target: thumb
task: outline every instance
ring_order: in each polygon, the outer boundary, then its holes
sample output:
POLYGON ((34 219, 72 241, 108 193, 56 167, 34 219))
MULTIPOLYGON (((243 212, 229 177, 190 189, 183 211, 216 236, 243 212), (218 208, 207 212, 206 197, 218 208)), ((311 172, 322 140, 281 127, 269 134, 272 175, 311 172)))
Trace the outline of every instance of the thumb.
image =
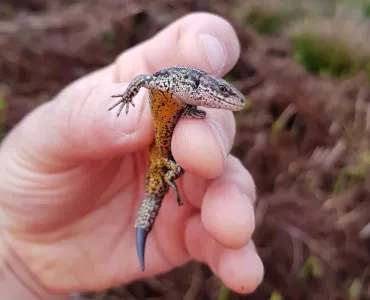
POLYGON ((116 110, 108 111, 109 107, 119 99, 110 97, 115 94, 123 93, 128 84, 105 84, 81 89, 68 89, 57 96, 54 100, 42 105, 25 117, 7 137, 2 147, 24 151, 30 156, 54 165, 60 160, 78 161, 88 159, 107 158, 130 152, 141 150, 153 141, 153 124, 148 101, 147 91, 142 88, 134 100, 135 107, 131 106, 128 114, 122 113, 118 118, 116 110))

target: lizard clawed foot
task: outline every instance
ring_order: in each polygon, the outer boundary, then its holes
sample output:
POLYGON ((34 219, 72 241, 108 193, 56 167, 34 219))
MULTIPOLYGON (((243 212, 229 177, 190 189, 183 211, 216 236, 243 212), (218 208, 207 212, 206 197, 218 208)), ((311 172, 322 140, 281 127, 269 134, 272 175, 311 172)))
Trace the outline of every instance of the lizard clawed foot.
POLYGON ((132 98, 126 98, 126 95, 124 94, 116 94, 118 95, 114 95, 110 96, 113 98, 117 97, 122 98, 112 106, 109 109, 109 111, 116 107, 116 106, 121 105, 118 111, 117 116, 118 117, 121 113, 124 107, 126 106, 126 111, 125 109, 126 115, 127 115, 129 111, 129 104, 130 104, 134 107, 135 107, 135 103, 134 105, 132 98))
POLYGON ((176 196, 177 201, 179 206, 182 206, 183 205, 183 201, 182 200, 177 186, 175 182, 170 180, 166 180, 166 177, 165 179, 166 181, 174 191, 176 196))
POLYGON ((183 202, 180 196, 180 194, 177 186, 174 180, 178 179, 182 175, 184 174, 184 169, 181 168, 177 163, 177 162, 168 158, 164 158, 163 161, 164 165, 169 169, 164 175, 164 179, 167 184, 173 189, 176 195, 177 201, 179 206, 183 205, 183 202))
POLYGON ((196 105, 187 105, 183 113, 182 117, 187 117, 195 119, 202 119, 206 118, 206 112, 202 110, 198 110, 196 105))

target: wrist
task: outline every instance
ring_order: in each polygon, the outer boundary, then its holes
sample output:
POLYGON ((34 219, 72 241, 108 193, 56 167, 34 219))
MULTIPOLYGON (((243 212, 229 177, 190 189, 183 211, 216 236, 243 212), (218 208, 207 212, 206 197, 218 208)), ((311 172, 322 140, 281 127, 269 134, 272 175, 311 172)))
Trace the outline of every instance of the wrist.
POLYGON ((24 264, 21 258, 17 254, 5 241, 3 233, 0 233, 0 291, 1 299, 24 300, 67 300, 66 296, 54 294, 45 287, 42 284, 28 269, 24 264))

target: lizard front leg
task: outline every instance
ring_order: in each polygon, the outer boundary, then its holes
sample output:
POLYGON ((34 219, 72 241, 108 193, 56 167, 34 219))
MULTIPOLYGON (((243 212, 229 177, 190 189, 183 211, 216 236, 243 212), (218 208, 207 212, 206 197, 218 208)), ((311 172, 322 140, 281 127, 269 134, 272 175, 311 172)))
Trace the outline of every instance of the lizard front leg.
POLYGON ((109 111, 116 107, 116 106, 121 105, 118 111, 117 115, 118 117, 121 113, 124 107, 126 106, 126 115, 128 114, 129 110, 129 104, 130 104, 134 107, 133 99, 138 93, 141 87, 144 87, 148 89, 156 88, 157 84, 156 83, 156 77, 148 75, 137 75, 131 82, 126 89, 124 93, 110 96, 116 98, 122 98, 114 104, 109 108, 109 111))
POLYGON ((182 200, 177 186, 175 182, 174 181, 179 178, 184 174, 184 170, 182 169, 180 165, 177 164, 177 162, 168 158, 163 158, 163 163, 165 167, 169 169, 164 175, 164 179, 167 184, 174 190, 177 200, 179 206, 183 205, 183 201, 182 200))
POLYGON ((196 105, 186 105, 186 106, 183 112, 182 117, 187 117, 195 119, 202 119, 206 118, 206 112, 202 110, 198 110, 196 105))

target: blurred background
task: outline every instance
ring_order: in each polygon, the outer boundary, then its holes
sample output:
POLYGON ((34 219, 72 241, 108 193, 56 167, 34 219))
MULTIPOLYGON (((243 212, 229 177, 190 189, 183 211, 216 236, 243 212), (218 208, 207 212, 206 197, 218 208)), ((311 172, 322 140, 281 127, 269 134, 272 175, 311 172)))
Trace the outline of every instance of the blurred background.
POLYGON ((102 300, 137 299, 268 299, 272 300, 305 299, 370 299, 370 88, 370 1, 350 0, 251 0, 247 1, 227 0, 90 0, 0 0, 0 133, 3 137, 26 113, 51 98, 69 82, 111 62, 120 52, 152 36, 171 22, 189 12, 208 11, 222 15, 233 25, 241 41, 242 53, 237 65, 225 78, 235 84, 242 92, 254 86, 248 97, 250 101, 249 109, 236 114, 238 130, 233 151, 251 172, 257 184, 259 196, 256 211, 257 226, 254 239, 266 269, 264 281, 254 294, 247 296, 237 295, 225 288, 206 266, 193 262, 168 274, 143 280, 95 294, 85 294, 86 299, 102 300))

